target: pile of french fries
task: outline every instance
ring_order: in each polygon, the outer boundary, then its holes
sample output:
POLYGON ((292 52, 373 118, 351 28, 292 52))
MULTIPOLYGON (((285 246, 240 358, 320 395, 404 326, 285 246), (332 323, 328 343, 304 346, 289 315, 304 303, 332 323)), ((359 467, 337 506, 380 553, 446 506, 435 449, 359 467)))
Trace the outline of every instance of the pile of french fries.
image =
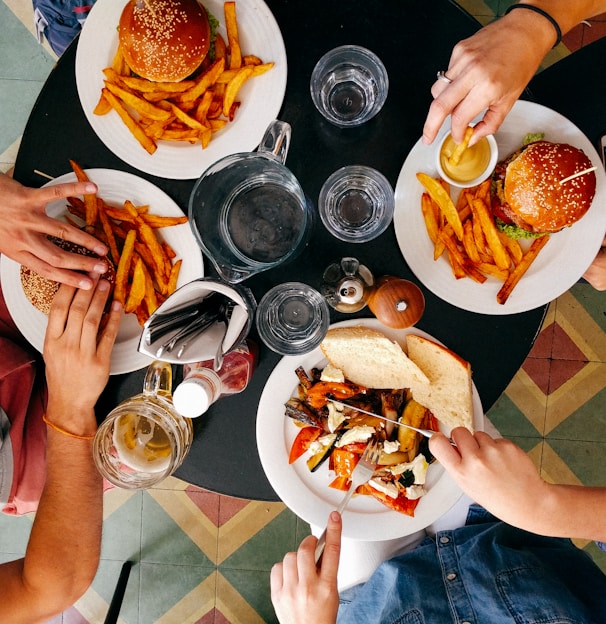
POLYGON ((513 290, 549 239, 549 234, 535 238, 526 251, 518 241, 508 237, 497 229, 490 207, 490 179, 475 187, 462 189, 457 201, 453 202, 448 184, 441 180, 420 172, 416 175, 426 191, 421 196, 421 208, 428 235, 434 246, 434 261, 446 254, 456 280, 468 277, 479 283, 484 283, 489 276, 502 280, 503 284, 497 294, 497 302, 503 306, 513 290))
POLYGON ((158 140, 197 143, 204 148, 208 146, 214 133, 222 129, 233 119, 240 104, 237 97, 242 85, 249 79, 267 72, 274 66, 273 62, 264 63, 257 55, 243 55, 240 45, 236 15, 236 2, 224 2, 224 15, 228 43, 216 32, 214 61, 193 79, 176 82, 154 82, 135 76, 128 66, 119 45, 111 66, 103 70, 105 78, 101 96, 94 110, 95 115, 104 115, 114 110, 143 148, 150 154, 156 152, 158 140))
MULTIPOLYGON (((109 250, 109 257, 116 270, 113 298, 121 303, 125 312, 135 314, 141 326, 163 301, 176 290, 182 259, 176 259, 176 252, 157 235, 157 229, 187 223, 187 216, 165 217, 149 213, 149 206, 136 206, 127 199, 122 208, 111 206, 95 194, 85 194, 82 199, 75 197, 68 198, 68 212, 85 222, 84 229, 106 244, 109 250)), ((74 161, 69 161, 78 181, 89 181, 86 172, 74 161)), ((66 220, 77 228, 83 227, 67 215, 66 220)))

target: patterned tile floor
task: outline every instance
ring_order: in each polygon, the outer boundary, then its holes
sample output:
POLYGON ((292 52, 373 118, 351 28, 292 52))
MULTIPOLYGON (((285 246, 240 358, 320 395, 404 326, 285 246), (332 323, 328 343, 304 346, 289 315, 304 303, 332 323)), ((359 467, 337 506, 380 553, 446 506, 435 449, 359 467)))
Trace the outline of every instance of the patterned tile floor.
MULTIPOLYGON (((104 543, 100 568, 92 587, 79 602, 51 624, 94 624, 103 622, 123 560, 134 561, 121 613, 122 624, 251 624, 276 621, 269 598, 269 569, 286 551, 294 549, 310 528, 281 504, 239 500, 204 491, 170 478, 159 487, 146 492, 107 491, 105 498, 104 543)), ((547 480, 606 486, 603 464, 606 453, 606 297, 581 282, 551 304, 544 327, 524 365, 488 415, 499 430, 522 446, 531 456, 547 480)), ((56 60, 47 46, 39 46, 32 34, 31 4, 22 0, 0 0, 0 169, 6 171, 14 164, 20 136, 39 90, 56 60)), ((22 556, 31 527, 32 517, 15 518, 0 517, 0 562, 22 556)), ((549 64, 606 33, 606 15, 574 29, 545 61, 549 64)), ((459 3, 484 24, 504 12, 511 0, 463 0, 459 3)), ((580 543, 606 572, 606 556, 591 543, 580 543)))

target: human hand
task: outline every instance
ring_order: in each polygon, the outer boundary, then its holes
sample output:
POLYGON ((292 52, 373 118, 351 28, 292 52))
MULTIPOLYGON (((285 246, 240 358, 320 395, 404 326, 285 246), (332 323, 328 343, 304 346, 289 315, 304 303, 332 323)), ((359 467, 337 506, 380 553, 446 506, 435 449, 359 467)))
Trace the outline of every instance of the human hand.
POLYGON ((606 236, 602 242, 602 246, 596 257, 588 269, 583 275, 583 278, 597 290, 603 291, 606 290, 606 236))
POLYGON ((108 251, 107 247, 90 234, 67 223, 46 215, 45 208, 48 203, 59 199, 96 192, 97 186, 90 182, 67 183, 37 189, 26 187, 4 174, 0 174, 0 252, 17 262, 35 271, 44 277, 79 288, 91 289, 94 283, 88 273, 103 274, 107 269, 106 263, 97 258, 89 257, 61 250, 48 239, 48 235, 64 239, 87 248, 100 256, 105 256, 108 251))
POLYGON ((306 624, 310 622, 317 624, 335 624, 339 603, 337 576, 340 553, 342 524, 340 515, 334 510, 329 517, 326 536, 326 544, 319 569, 315 566, 314 551, 318 539, 313 536, 308 536, 301 543, 297 552, 290 552, 285 555, 283 562, 277 563, 272 567, 270 578, 271 588, 271 599, 280 624, 306 624))
POLYGON ((512 525, 529 530, 538 529, 535 525, 535 514, 536 502, 546 500, 548 490, 551 486, 542 479, 532 461, 526 453, 511 441, 504 439, 494 439, 484 432, 470 433, 467 429, 460 427, 455 429, 450 433, 457 447, 452 446, 443 434, 435 434, 430 441, 430 450, 435 457, 444 467, 463 491, 495 516, 512 525))
POLYGON ((104 328, 99 332, 105 306, 110 290, 110 284, 101 278, 92 290, 78 290, 62 284, 54 298, 49 316, 43 351, 48 389, 47 413, 51 421, 65 430, 82 435, 96 429, 94 418, 94 407, 107 382, 110 371, 110 357, 121 319, 121 304, 113 301, 104 328))
POLYGON ((547 21, 545 30, 533 26, 533 21, 522 11, 515 11, 481 29, 471 37, 460 42, 454 47, 446 74, 452 82, 436 81, 431 90, 434 100, 430 107, 423 131, 423 142, 429 144, 433 141, 447 116, 452 115, 451 129, 454 140, 461 143, 466 128, 475 117, 486 109, 482 120, 476 124, 470 146, 484 136, 496 132, 515 102, 537 70, 541 62, 553 43, 553 31, 547 21))

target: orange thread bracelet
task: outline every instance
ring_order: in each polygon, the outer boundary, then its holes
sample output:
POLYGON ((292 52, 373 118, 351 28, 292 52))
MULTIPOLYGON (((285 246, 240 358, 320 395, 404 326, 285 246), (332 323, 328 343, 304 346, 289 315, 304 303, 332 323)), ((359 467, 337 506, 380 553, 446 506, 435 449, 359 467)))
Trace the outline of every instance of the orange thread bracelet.
POLYGON ((46 414, 43 414, 42 418, 45 423, 50 427, 56 431, 62 434, 75 439, 86 440, 91 440, 95 438, 95 434, 91 435, 80 435, 72 433, 58 426, 47 419, 46 414))

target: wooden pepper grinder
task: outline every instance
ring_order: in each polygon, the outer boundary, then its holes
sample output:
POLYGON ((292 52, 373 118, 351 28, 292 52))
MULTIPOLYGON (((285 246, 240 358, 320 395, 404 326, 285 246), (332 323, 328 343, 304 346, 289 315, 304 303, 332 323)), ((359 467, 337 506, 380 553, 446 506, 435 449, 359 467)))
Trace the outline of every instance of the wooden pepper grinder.
POLYGON ((383 276, 376 281, 375 285, 366 302, 369 308, 379 321, 389 327, 401 329, 415 325, 423 315, 425 307, 424 295, 418 286, 409 280, 392 276, 383 276))

